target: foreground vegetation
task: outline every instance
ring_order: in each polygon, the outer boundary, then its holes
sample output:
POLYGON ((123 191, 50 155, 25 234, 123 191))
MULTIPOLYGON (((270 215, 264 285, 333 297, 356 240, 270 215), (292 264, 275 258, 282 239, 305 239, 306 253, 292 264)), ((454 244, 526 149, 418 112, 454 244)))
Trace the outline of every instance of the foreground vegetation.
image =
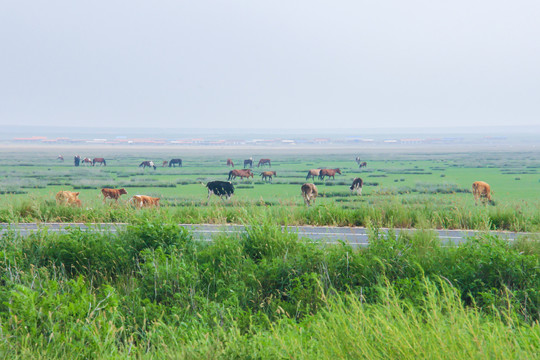
POLYGON ((0 355, 4 358, 210 358, 398 358, 402 359, 435 358, 491 358, 520 359, 537 357, 540 349, 540 247, 538 242, 522 240, 511 244, 489 235, 479 236, 458 247, 443 247, 436 236, 427 230, 396 236, 372 228, 369 247, 355 250, 346 245, 322 247, 289 233, 261 218, 251 217, 247 234, 233 236, 221 235, 211 244, 195 242, 189 232, 174 223, 148 212, 134 216, 125 231, 113 234, 74 230, 67 234, 41 232, 25 238, 9 232, 0 239, 0 355))

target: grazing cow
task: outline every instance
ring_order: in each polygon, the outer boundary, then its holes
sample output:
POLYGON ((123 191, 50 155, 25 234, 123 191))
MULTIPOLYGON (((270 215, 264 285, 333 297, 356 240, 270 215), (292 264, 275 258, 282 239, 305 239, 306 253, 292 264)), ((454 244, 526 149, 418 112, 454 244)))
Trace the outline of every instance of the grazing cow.
POLYGON ((247 178, 251 177, 253 178, 254 176, 250 169, 234 169, 229 172, 228 182, 229 181, 232 179, 234 179, 239 176, 241 179, 241 181, 244 177, 247 178))
POLYGON ((276 176, 276 171, 266 171, 261 173, 262 179, 264 181, 266 181, 268 179, 269 182, 272 182, 273 176, 276 176))
POLYGON ((74 166, 77 167, 79 166, 81 159, 82 158, 78 155, 74 156, 74 166))
POLYGON ((359 168, 366 167, 367 166, 367 162, 362 162, 359 164, 359 168))
POLYGON ((253 159, 251 158, 249 159, 244 160, 244 168, 248 167, 247 166, 248 164, 251 169, 253 166, 253 159))
POLYGON ((139 167, 143 167, 144 170, 147 167, 153 167, 155 171, 156 169, 156 167, 153 161, 143 161, 139 166, 139 167))
POLYGON ((314 203, 316 198, 318 194, 318 190, 315 184, 310 183, 306 183, 301 186, 302 197, 303 196, 305 202, 308 207, 310 206, 312 201, 314 203))
POLYGON ((57 160, 61 160, 59 161, 64 162, 64 158, 63 155, 59 154, 61 155, 58 155, 57 160))
POLYGON ((89 158, 87 157, 83 159, 82 162, 83 166, 84 164, 89 165, 93 165, 93 161, 89 158))
POLYGON ((160 198, 143 195, 134 195, 130 201, 133 205, 139 208, 148 207, 159 207, 159 204, 160 198))
POLYGON ((307 176, 306 175, 306 179, 307 181, 310 177, 314 180, 316 175, 318 177, 320 174, 321 170, 320 168, 318 169, 313 169, 309 170, 307 176))
POLYGON ((209 199, 212 194, 213 194, 222 198, 225 197, 228 199, 234 194, 234 187, 232 183, 227 181, 223 181, 215 180, 217 181, 212 181, 207 183, 206 186, 208 189, 208 196, 207 200, 209 199))
POLYGON ((350 188, 351 191, 356 191, 358 195, 361 195, 362 191, 363 184, 363 180, 362 179, 357 177, 357 178, 354 179, 350 188))
POLYGON ((168 164, 168 160, 167 162, 166 160, 162 162, 162 167, 166 167, 168 164))
POLYGON ((94 167, 96 163, 99 163, 101 167, 102 165, 105 166, 106 166, 106 162, 104 158, 95 158, 92 160, 92 164, 94 167))
POLYGON ((335 179, 335 174, 337 173, 341 175, 341 172, 339 168, 335 168, 337 169, 321 169, 321 171, 319 175, 319 179, 322 180, 323 180, 325 176, 330 177, 332 177, 332 179, 335 179))
POLYGON ((228 161, 227 162, 226 166, 230 166, 234 168, 234 164, 232 160, 230 158, 226 160, 228 161))
POLYGON ((269 159, 260 159, 259 164, 258 162, 258 167, 266 165, 271 166, 271 160, 269 159))
POLYGON ((486 200, 486 198, 489 203, 493 205, 494 203, 491 198, 491 192, 490 185, 485 182, 481 181, 477 181, 472 184, 472 190, 474 197, 475 201, 475 205, 477 205, 479 198, 484 204, 486 200))
POLYGON ((105 203, 107 198, 112 199, 113 199, 117 202, 119 198, 122 194, 127 194, 127 192, 124 188, 120 189, 102 188, 101 191, 104 197, 103 200, 104 204, 105 203))
POLYGON ((60 191, 56 194, 55 199, 56 197, 56 203, 59 205, 72 205, 80 207, 82 206, 81 200, 79 199, 78 198, 79 192, 64 191, 60 191))
POLYGON ((171 159, 169 162, 169 167, 176 167, 174 166, 179 165, 179 167, 182 167, 182 159, 178 158, 174 158, 176 159, 171 159))

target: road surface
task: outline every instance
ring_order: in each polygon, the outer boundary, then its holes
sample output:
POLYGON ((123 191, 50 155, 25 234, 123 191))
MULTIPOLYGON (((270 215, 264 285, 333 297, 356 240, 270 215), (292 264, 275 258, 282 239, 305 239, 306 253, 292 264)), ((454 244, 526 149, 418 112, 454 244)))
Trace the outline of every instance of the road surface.
MULTIPOLYGON (((334 244, 343 241, 355 247, 368 245, 369 229, 361 227, 305 226, 288 226, 287 231, 297 233, 300 238, 307 238, 321 243, 334 244)), ((85 224, 81 223, 40 223, 8 224, 2 223, 0 227, 0 236, 9 231, 14 231, 23 236, 27 236, 33 232, 45 230, 52 232, 67 232, 71 228, 90 229, 94 231, 103 231, 114 233, 125 228, 126 224, 116 223, 85 224)), ((233 234, 245 231, 245 227, 241 225, 197 224, 179 224, 192 232, 194 238, 205 241, 211 241, 215 235, 224 233, 233 234)), ((471 230, 430 230, 437 233, 443 243, 449 245, 462 243, 469 237, 487 232, 471 230)), ((503 231, 489 231, 488 233, 498 236, 508 241, 513 241, 522 236, 539 238, 540 234, 523 233, 503 231)), ((414 232, 418 229, 393 229, 396 235, 402 232, 414 232)), ((380 233, 387 233, 388 228, 380 228, 380 233)))

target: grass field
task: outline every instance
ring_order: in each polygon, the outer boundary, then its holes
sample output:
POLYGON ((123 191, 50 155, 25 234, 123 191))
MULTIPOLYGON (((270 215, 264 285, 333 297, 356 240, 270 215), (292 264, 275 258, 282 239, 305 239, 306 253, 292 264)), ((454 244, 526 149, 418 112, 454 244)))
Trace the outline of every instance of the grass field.
POLYGON ((208 222, 241 220, 241 208, 250 212, 265 212, 283 223, 307 223, 341 225, 365 225, 372 220, 383 226, 418 226, 482 228, 538 231, 540 199, 540 160, 537 153, 438 153, 370 152, 361 158, 369 164, 360 170, 353 158, 359 154, 348 151, 317 151, 312 154, 283 150, 272 150, 259 154, 249 151, 218 154, 219 151, 206 150, 199 153, 190 149, 185 156, 176 150, 154 149, 92 149, 92 153, 80 156, 98 156, 107 158, 107 167, 74 167, 71 155, 64 154, 66 160, 63 164, 55 160, 58 150, 45 149, 39 150, 13 150, 0 152, 0 160, 3 165, 0 169, 0 220, 7 222, 16 221, 63 221, 66 217, 54 218, 55 211, 47 210, 40 213, 51 213, 52 218, 33 218, 32 211, 26 211, 30 216, 18 216, 24 209, 53 207, 55 193, 60 190, 79 191, 84 210, 73 210, 71 220, 100 220, 95 216, 115 207, 104 207, 100 191, 101 187, 126 188, 129 194, 119 203, 124 204, 132 194, 144 194, 161 198, 162 211, 167 211, 181 222, 193 222, 193 217, 185 218, 186 207, 199 211, 196 221, 208 222), (225 167, 225 159, 232 158, 236 165, 252 155, 256 164, 260 157, 272 158, 272 168, 278 173, 272 184, 262 182, 259 169, 253 168, 256 175, 253 180, 234 181, 236 189, 233 200, 224 203, 215 197, 206 202, 207 190, 203 185, 211 180, 226 180, 230 168, 225 167), (330 212, 328 216, 306 217, 300 190, 309 169, 319 167, 340 168, 343 175, 336 175, 335 180, 315 181, 320 193, 316 207, 319 212, 330 212), (472 181, 483 180, 491 185, 496 206, 475 206, 470 189, 472 181), (362 177, 365 183, 362 197, 351 194, 349 187, 354 177, 362 177), (161 162, 175 157, 182 157, 185 166, 173 168, 159 166, 161 162), (158 166, 157 170, 138 168, 142 160, 153 160, 158 166), (223 208, 234 215, 225 215, 225 219, 211 218, 223 208), (478 218, 473 221, 455 220, 456 216, 478 218))

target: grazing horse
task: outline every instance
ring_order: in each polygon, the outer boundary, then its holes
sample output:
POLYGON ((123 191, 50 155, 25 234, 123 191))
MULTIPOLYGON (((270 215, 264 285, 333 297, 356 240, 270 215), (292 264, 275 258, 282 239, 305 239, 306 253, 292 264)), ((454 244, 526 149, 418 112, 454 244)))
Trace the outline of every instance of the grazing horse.
POLYGON ((259 164, 258 162, 258 166, 259 168, 262 164, 263 166, 267 164, 269 166, 271 166, 271 160, 269 159, 260 159, 259 164))
POLYGON ((59 154, 56 160, 61 160, 59 161, 64 162, 64 158, 63 155, 60 154, 60 156, 59 154))
POLYGON ((230 166, 234 168, 234 164, 232 160, 230 158, 226 160, 228 161, 227 162, 226 166, 230 166))
POLYGON ((94 167, 96 163, 100 163, 100 166, 106 166, 106 162, 104 158, 95 158, 92 160, 92 164, 94 167))
POLYGON ((262 179, 263 181, 267 181, 267 178, 269 182, 272 182, 273 176, 276 176, 276 171, 266 171, 261 173, 262 179))
POLYGON ((81 159, 82 158, 78 155, 74 156, 74 166, 78 167, 80 163, 81 159))
POLYGON ((319 179, 322 180, 323 180, 325 176, 330 177, 332 177, 332 179, 335 179, 335 174, 337 173, 341 175, 341 172, 339 168, 335 168, 337 169, 321 169, 321 171, 319 175, 319 179))
POLYGON ((213 194, 222 198, 225 197, 228 199, 234 194, 234 187, 232 183, 227 181, 223 181, 215 180, 217 181, 212 181, 207 183, 206 186, 208 189, 208 196, 207 200, 209 199, 212 194, 213 194))
POLYGON ((475 201, 475 205, 477 205, 479 198, 484 204, 486 200, 491 204, 494 205, 494 203, 491 198, 491 192, 490 185, 482 181, 477 181, 472 184, 472 190, 474 197, 475 201))
POLYGON ((169 162, 169 167, 176 167, 177 163, 179 166, 180 167, 182 167, 182 159, 178 158, 174 158, 176 159, 171 159, 169 162))
POLYGON ((247 166, 248 164, 251 169, 253 166, 253 159, 251 158, 249 159, 244 160, 244 168, 248 167, 247 166))
POLYGON ((362 179, 357 177, 357 178, 354 179, 350 188, 351 191, 356 191, 358 195, 361 195, 362 191, 363 184, 363 180, 362 179))
POLYGON ((84 164, 89 165, 93 165, 93 161, 89 158, 88 157, 84 158, 82 161, 81 159, 83 166, 84 164))
POLYGON ((366 167, 367 166, 367 162, 363 162, 359 163, 359 168, 366 167))
POLYGON ((312 200, 314 204, 316 198, 318 194, 318 190, 317 188, 314 184, 308 183, 306 183, 301 186, 301 192, 305 202, 308 207, 310 207, 312 200))
POLYGON ((253 178, 254 176, 250 169, 234 169, 230 171, 229 174, 228 180, 235 179, 239 176, 241 180, 245 177, 246 178, 252 177, 253 178))
POLYGON ((307 176, 306 175, 306 179, 307 181, 310 177, 314 180, 316 175, 318 177, 320 174, 321 170, 320 168, 318 169, 313 169, 309 170, 307 176))
POLYGON ((144 170, 147 167, 153 167, 155 171, 156 169, 156 167, 153 161, 143 161, 139 166, 139 167, 143 167, 144 170))
POLYGON ((162 162, 162 167, 166 167, 168 164, 168 160, 167 162, 166 160, 162 162))

